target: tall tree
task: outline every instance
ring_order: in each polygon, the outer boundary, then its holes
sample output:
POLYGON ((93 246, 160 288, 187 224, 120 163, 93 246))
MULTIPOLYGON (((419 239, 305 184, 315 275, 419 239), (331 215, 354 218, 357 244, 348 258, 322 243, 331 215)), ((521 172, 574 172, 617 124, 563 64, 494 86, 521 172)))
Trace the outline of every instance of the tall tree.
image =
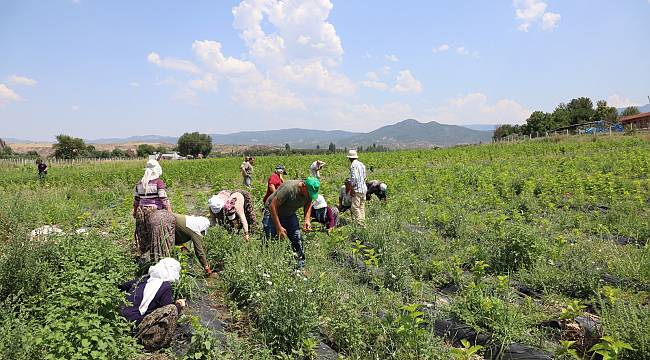
POLYGON ((156 150, 154 146, 149 144, 139 144, 136 150, 138 158, 139 157, 146 157, 156 152, 156 150))
POLYGON ((561 103, 556 107, 551 115, 552 117, 552 123, 553 125, 551 129, 552 130, 568 126, 571 124, 570 111, 566 103, 561 103))
POLYGON ((331 141, 328 147, 328 151, 332 153, 336 152, 336 147, 334 143, 332 142, 331 141))
POLYGON ((289 143, 286 143, 285 146, 285 151, 289 152, 290 150, 291 152, 291 147, 289 143))
POLYGON ((623 117, 627 116, 631 116, 635 115, 640 114, 638 107, 634 106, 630 106, 626 108, 625 108, 621 115, 623 117))
POLYGON ((585 97, 581 97, 576 99, 573 99, 567 104, 567 108, 569 111, 570 124, 572 125, 579 124, 592 121, 596 112, 593 108, 593 103, 590 98, 585 97))
POLYGON ((615 107, 609 106, 605 100, 598 100, 596 106, 595 114, 594 117, 594 121, 599 121, 603 120, 609 122, 617 122, 618 116, 618 111, 615 107))
POLYGON ((54 152, 54 156, 57 158, 67 159, 71 159, 80 157, 87 148, 84 141, 80 138, 76 138, 66 135, 61 134, 56 137, 57 141, 53 146, 54 152))
POLYGON ((526 121, 526 126, 525 133, 530 134, 552 130, 554 126, 553 121, 551 114, 541 111, 534 111, 526 121))
POLYGON ((212 139, 209 135, 205 134, 201 134, 197 132, 191 133, 186 133, 182 135, 179 139, 177 143, 177 148, 181 155, 185 156, 187 155, 198 156, 199 153, 206 157, 211 152, 212 148, 212 139))

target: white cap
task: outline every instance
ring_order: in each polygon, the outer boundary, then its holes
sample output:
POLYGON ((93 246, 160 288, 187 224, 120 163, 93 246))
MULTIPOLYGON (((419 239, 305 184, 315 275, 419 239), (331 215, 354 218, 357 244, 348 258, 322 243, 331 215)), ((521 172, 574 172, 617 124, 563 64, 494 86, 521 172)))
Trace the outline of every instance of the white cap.
POLYGON ((353 159, 357 159, 358 157, 357 150, 353 149, 350 149, 348 152, 348 153, 347 157, 353 159))
POLYGON ((387 189, 387 185, 385 183, 381 183, 379 186, 381 191, 384 191, 384 193, 387 189))
POLYGON ((215 214, 219 213, 222 209, 225 203, 225 202, 221 197, 217 195, 213 195, 209 200, 208 203, 210 210, 215 214))
POLYGON ((323 196, 319 194, 317 199, 313 202, 312 207, 317 210, 320 209, 327 207, 327 204, 323 196))

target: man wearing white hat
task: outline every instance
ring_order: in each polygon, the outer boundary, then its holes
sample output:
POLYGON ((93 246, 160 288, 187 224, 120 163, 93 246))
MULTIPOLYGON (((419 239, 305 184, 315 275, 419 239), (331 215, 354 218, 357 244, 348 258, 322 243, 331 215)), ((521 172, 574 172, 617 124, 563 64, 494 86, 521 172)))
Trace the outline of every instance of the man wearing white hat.
POLYGON ((365 219, 365 199, 367 191, 366 180, 366 171, 365 166, 362 162, 358 160, 358 156, 357 151, 352 149, 348 153, 347 157, 350 161, 350 180, 352 201, 351 208, 351 214, 356 223, 360 225, 364 225, 365 219))

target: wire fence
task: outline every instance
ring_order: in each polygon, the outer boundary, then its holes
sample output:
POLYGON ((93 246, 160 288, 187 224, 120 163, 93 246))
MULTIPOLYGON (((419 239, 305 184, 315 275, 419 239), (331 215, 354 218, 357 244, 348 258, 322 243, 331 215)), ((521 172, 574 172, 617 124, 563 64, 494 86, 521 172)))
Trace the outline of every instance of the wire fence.
MULTIPOLYGON (((598 136, 610 136, 625 133, 615 126, 610 126, 601 130, 589 132, 573 129, 566 129, 542 132, 536 132, 529 134, 512 134, 496 139, 492 139, 492 143, 513 142, 556 137, 563 136, 589 136, 593 137, 598 136)), ((648 131, 648 129, 629 128, 630 131, 648 131)))

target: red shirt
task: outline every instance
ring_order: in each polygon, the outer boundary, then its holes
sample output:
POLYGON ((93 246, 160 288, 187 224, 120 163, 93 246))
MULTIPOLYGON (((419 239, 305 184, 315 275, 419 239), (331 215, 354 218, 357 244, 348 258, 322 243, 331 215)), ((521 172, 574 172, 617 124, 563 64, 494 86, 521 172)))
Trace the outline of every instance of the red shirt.
POLYGON ((282 185, 283 181, 280 176, 280 175, 274 172, 269 178, 268 180, 267 187, 267 191, 263 199, 263 203, 265 203, 267 199, 272 193, 271 189, 270 188, 271 185, 274 185, 276 190, 282 185))

